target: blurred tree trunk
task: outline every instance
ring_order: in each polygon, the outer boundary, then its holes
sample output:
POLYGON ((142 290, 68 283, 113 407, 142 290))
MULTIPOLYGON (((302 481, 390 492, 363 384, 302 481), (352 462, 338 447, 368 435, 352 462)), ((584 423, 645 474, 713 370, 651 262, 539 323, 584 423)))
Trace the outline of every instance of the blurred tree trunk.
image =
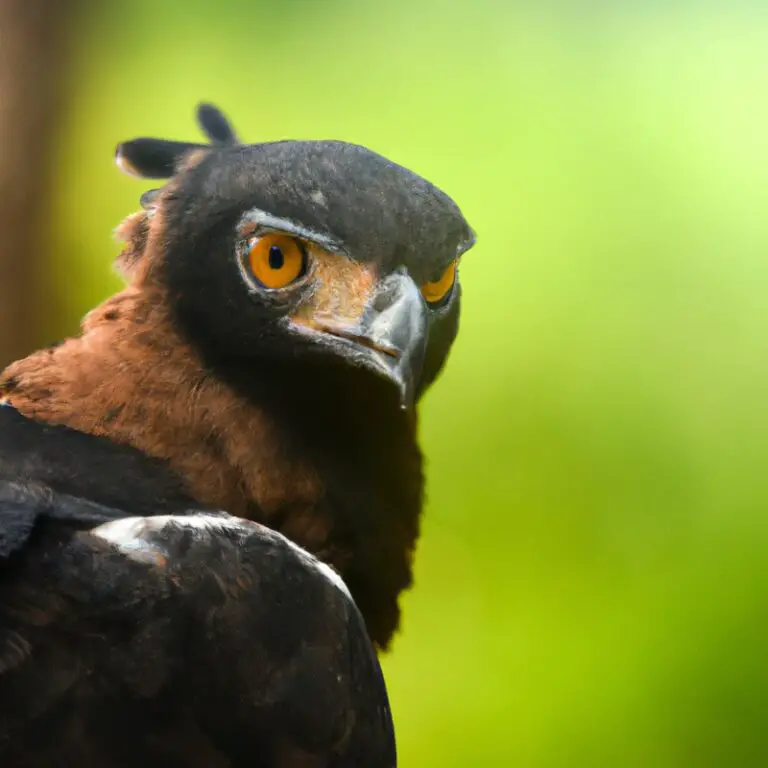
POLYGON ((39 317, 44 313, 41 277, 43 262, 55 248, 55 243, 43 243, 42 237, 49 199, 49 168, 59 115, 63 102, 69 31, 75 27, 73 21, 81 0, 0 0, 0 368, 10 361, 31 351, 41 342, 39 317))

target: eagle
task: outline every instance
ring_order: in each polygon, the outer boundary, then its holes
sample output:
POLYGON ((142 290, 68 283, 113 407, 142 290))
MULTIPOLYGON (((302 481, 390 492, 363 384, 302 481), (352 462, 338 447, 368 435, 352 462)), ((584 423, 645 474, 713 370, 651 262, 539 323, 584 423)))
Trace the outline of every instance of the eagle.
POLYGON ((20 359, 0 374, 0 763, 4 768, 178 766, 221 768, 392 768, 397 763, 393 722, 377 653, 388 648, 400 622, 399 596, 409 586, 423 503, 423 466, 417 435, 417 403, 442 370, 459 328, 459 261, 476 237, 454 200, 428 181, 363 146, 328 140, 242 144, 222 111, 203 103, 196 113, 207 143, 138 138, 118 145, 115 162, 126 172, 160 182, 116 231, 124 246, 116 262, 126 286, 86 315, 79 335, 20 359))

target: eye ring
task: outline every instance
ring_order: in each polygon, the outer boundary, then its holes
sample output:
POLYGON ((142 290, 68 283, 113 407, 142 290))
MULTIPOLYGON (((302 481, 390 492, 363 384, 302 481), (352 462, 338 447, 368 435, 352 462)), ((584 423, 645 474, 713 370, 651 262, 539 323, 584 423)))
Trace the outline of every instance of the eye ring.
POLYGON ((421 292, 428 304, 436 306, 445 301, 450 294, 456 282, 456 277, 458 260, 454 259, 445 269, 439 278, 435 281, 423 283, 421 287, 421 292))
POLYGON ((266 232, 251 238, 245 243, 244 265, 249 275, 265 290, 280 290, 294 283, 307 273, 309 260, 306 246, 301 240, 280 232, 266 232))

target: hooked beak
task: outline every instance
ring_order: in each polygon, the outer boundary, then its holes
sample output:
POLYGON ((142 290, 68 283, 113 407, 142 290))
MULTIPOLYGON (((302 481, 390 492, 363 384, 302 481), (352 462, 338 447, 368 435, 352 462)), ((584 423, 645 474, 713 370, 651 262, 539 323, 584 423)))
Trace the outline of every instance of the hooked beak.
POLYGON ((291 326, 329 349, 352 365, 367 369, 389 380, 398 387, 402 408, 412 406, 421 372, 427 343, 428 327, 427 309, 420 291, 404 268, 388 275, 377 283, 359 319, 352 323, 342 318, 320 314, 307 321, 291 320, 291 326))

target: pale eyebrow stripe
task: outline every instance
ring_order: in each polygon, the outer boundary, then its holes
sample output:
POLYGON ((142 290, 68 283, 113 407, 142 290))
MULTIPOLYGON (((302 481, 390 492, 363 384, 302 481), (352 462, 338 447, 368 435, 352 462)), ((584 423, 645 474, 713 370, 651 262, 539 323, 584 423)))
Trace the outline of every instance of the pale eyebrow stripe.
POLYGON ((268 212, 258 209, 252 209, 243 215, 238 226, 239 231, 243 229, 248 225, 255 225, 262 228, 287 232, 314 243, 327 250, 337 252, 345 252, 345 248, 341 242, 305 226, 291 219, 276 216, 268 212))

